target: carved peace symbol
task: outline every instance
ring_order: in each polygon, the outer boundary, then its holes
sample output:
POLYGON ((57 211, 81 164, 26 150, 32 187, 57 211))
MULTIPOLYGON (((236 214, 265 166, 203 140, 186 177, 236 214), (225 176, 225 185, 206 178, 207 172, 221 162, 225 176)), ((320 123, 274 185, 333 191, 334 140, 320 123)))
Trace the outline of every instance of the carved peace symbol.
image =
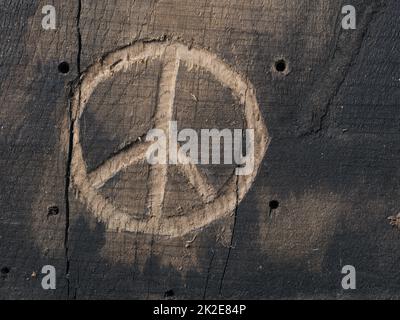
MULTIPOLYGON (((188 47, 178 42, 167 41, 159 42, 140 42, 111 53, 101 61, 90 67, 81 79, 81 84, 74 94, 72 103, 73 139, 73 151, 71 157, 71 181, 81 201, 85 203, 90 211, 99 221, 104 222, 109 229, 122 231, 137 232, 175 237, 203 227, 217 219, 231 214, 243 199, 254 181, 269 143, 268 133, 259 109, 254 89, 251 83, 214 54, 202 49, 188 47), (167 179, 168 165, 154 165, 150 167, 150 177, 158 179, 149 179, 148 194, 148 214, 142 215, 117 208, 111 200, 105 198, 99 191, 105 183, 122 170, 146 160, 145 153, 150 144, 139 141, 132 143, 92 171, 88 172, 80 140, 80 120, 88 101, 98 84, 110 78, 117 72, 127 72, 132 66, 149 59, 157 59, 161 61, 162 67, 159 89, 158 103, 156 110, 154 127, 168 132, 174 109, 175 90, 180 63, 184 62, 188 67, 195 66, 200 67, 212 74, 223 86, 231 89, 233 95, 239 99, 244 109, 246 127, 255 131, 254 151, 255 155, 253 172, 246 176, 231 176, 220 190, 216 190, 207 180, 206 175, 195 164, 178 165, 180 171, 201 197, 203 204, 184 215, 168 217, 162 215, 167 179)), ((186 155, 178 151, 178 156, 183 161, 186 155)))

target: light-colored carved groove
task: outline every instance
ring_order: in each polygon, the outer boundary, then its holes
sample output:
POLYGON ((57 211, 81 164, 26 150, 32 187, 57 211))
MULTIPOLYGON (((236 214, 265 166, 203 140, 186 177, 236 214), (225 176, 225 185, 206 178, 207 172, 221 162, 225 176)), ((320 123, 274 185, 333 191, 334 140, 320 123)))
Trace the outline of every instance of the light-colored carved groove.
POLYGON ((186 155, 180 150, 178 152, 178 157, 179 163, 189 163, 187 164, 180 164, 178 168, 179 168, 180 172, 185 176, 205 203, 208 203, 212 201, 216 198, 217 194, 216 190, 215 190, 214 186, 209 183, 207 177, 201 170, 197 165, 191 163, 186 155))
MULTIPOLYGON (((159 91, 158 103, 154 119, 154 127, 163 130, 168 136, 169 132, 169 124, 172 119, 174 111, 174 105, 176 84, 179 68, 179 61, 176 55, 176 49, 173 47, 168 47, 162 57, 164 62, 159 83, 159 91)), ((168 164, 151 165, 148 180, 149 186, 146 204, 152 215, 161 216, 168 179, 168 164)), ((168 162, 168 152, 166 152, 167 156, 167 164, 168 162)), ((168 142, 167 144, 167 151, 168 149, 168 142)))
POLYGON ((88 179, 90 184, 96 189, 98 189, 104 186, 104 184, 116 175, 121 171, 135 164, 145 161, 145 152, 151 144, 142 142, 140 143, 136 143, 132 145, 126 149, 119 152, 119 153, 108 159, 88 175, 88 179))

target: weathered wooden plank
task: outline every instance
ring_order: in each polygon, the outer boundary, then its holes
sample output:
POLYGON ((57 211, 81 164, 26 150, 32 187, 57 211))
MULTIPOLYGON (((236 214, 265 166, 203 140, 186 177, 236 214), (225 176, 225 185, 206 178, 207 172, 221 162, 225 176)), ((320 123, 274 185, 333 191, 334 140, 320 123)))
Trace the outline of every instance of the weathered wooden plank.
MULTIPOLYGON (((2 125, 1 224, 1 263, 12 268, 0 287, 1 297, 38 298, 46 297, 142 299, 159 298, 346 298, 397 298, 399 294, 397 262, 399 258, 399 231, 390 225, 386 217, 396 215, 400 204, 397 198, 398 189, 399 89, 399 1, 351 1, 357 10, 357 30, 342 30, 341 24, 343 1, 281 1, 275 0, 229 1, 129 0, 101 1, 80 0, 70 4, 58 4, 60 27, 54 32, 40 30, 41 4, 31 7, 18 2, 4 4, 0 52, 5 62, 1 64, 2 125), (244 200, 229 214, 187 233, 202 217, 218 213, 218 206, 204 213, 198 209, 204 199, 198 196, 178 167, 170 165, 168 174, 145 164, 132 165, 115 175, 107 167, 122 168, 131 158, 130 145, 144 136, 154 123, 161 124, 169 117, 177 120, 179 128, 243 128, 245 124, 243 106, 232 94, 229 81, 233 76, 238 84, 244 77, 252 85, 271 141, 256 178, 244 200), (39 282, 25 281, 21 274, 42 264, 56 265, 60 285, 55 295, 41 290, 39 282), (164 205, 159 213, 168 217, 164 223, 135 224, 128 218, 134 213, 144 218, 159 211, 144 210, 152 198, 156 203, 163 191, 164 205), (357 291, 344 291, 340 285, 343 265, 355 265, 357 272, 357 291), (60 60, 70 61, 71 72, 62 78, 54 68, 60 60), (89 188, 84 179, 85 167, 99 182, 100 190, 89 188), (81 71, 83 85, 75 84, 74 97, 68 97, 68 84, 81 71), (205 66, 192 68, 186 63, 174 64, 175 49, 180 57, 205 66), (118 71, 143 51, 148 53, 128 70, 118 71), (48 205, 60 206, 59 216, 45 218, 48 205), (275 71, 275 61, 285 60, 286 72, 275 71), (116 164, 115 157, 121 149, 127 152, 116 164), (156 186, 159 192, 149 198, 150 186, 156 186), (12 22, 17 15, 20 23, 17 33, 12 22), (96 168, 103 163, 102 175, 96 176, 96 168), (166 47, 164 56, 158 57, 156 51, 166 47), (191 216, 181 226, 180 217, 191 216)), ((200 166, 217 190, 224 185, 233 196, 220 204, 225 208, 235 207, 246 186, 244 180, 226 184, 233 168, 200 166)))

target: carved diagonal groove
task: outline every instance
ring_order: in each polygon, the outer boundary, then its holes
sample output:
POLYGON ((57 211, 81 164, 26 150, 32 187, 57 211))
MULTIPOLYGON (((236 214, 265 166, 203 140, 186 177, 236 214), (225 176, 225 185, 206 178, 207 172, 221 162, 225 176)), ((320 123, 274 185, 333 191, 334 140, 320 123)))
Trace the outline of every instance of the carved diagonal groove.
POLYGON ((108 159, 88 175, 89 181, 92 186, 97 189, 103 187, 105 183, 116 175, 121 171, 133 165, 145 160, 145 155, 146 151, 150 145, 150 143, 142 143, 138 144, 134 144, 124 150, 121 151, 116 155, 108 159))
POLYGON ((215 199, 217 195, 217 191, 215 190, 214 186, 210 184, 206 175, 201 170, 198 166, 190 162, 190 159, 179 149, 178 154, 179 163, 188 163, 179 165, 179 169, 182 174, 187 178, 190 183, 201 197, 205 203, 209 203, 215 199))

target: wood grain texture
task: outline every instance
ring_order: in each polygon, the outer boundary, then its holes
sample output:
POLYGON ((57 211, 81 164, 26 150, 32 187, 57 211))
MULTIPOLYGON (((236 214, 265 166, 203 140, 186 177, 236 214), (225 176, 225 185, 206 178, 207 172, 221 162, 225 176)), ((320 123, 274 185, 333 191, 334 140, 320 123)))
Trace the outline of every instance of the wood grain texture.
POLYGON ((0 229, 1 243, 1 265, 9 268, 10 272, 1 279, 0 294, 2 298, 61 298, 67 295, 65 251, 64 246, 66 220, 65 207, 65 183, 66 159, 59 133, 68 107, 68 82, 73 80, 77 75, 75 63, 77 52, 77 46, 75 26, 77 8, 76 4, 58 4, 59 22, 57 30, 45 31, 41 27, 42 7, 48 3, 44 1, 0 1, 1 37, 0 43, 1 61, 0 71, 1 121, 1 225, 0 229), (42 265, 53 264, 58 270, 58 290, 54 292, 46 292, 41 287, 39 279, 31 276, 35 272, 39 275, 42 265), (71 73, 65 76, 58 73, 57 66, 62 60, 71 62, 71 73), (58 206, 60 215, 47 217, 49 206, 58 206))
MULTIPOLYGON (((297 0, 103 0, 52 1, 57 11, 57 30, 47 32, 41 28, 42 8, 48 1, 0 0, 0 7, 0 212, 0 267, 8 266, 11 272, 0 277, 0 299, 49 299, 176 299, 365 298, 400 298, 400 231, 392 227, 387 219, 400 211, 399 191, 400 135, 400 3, 396 0, 351 0, 357 11, 357 30, 341 30, 341 8, 349 1, 297 0), (120 48, 142 41, 157 41, 171 39, 215 54, 238 73, 246 76, 255 88, 262 115, 272 139, 253 186, 233 214, 185 236, 172 238, 111 230, 98 221, 77 195, 70 181, 71 135, 71 89, 79 90, 79 78, 89 67, 120 48), (57 291, 44 291, 40 285, 40 269, 47 263, 57 268, 57 291), (357 271, 357 291, 343 291, 340 285, 343 265, 354 265, 357 271), (289 72, 283 76, 272 69, 277 59, 287 60, 289 72), (58 74, 57 65, 62 61, 69 62, 71 71, 66 75, 58 74), (47 216, 48 206, 59 206, 58 216, 47 216), (277 209, 269 210, 270 200, 280 201, 277 209)), ((157 102, 161 66, 159 60, 150 60, 133 71, 117 74, 97 86, 86 106, 81 122, 82 147, 88 168, 93 169, 119 150, 149 130, 157 102)), ((175 96, 175 116, 181 128, 243 127, 241 108, 228 89, 224 87, 208 72, 180 66, 175 96)), ((109 180, 102 190, 103 196, 123 207, 144 206, 147 190, 148 166, 133 166, 109 180)), ((166 193, 165 211, 170 215, 184 214, 198 201, 181 175, 172 166, 166 193)), ((215 185, 222 185, 230 173, 230 168, 212 167, 205 170, 215 185)))

